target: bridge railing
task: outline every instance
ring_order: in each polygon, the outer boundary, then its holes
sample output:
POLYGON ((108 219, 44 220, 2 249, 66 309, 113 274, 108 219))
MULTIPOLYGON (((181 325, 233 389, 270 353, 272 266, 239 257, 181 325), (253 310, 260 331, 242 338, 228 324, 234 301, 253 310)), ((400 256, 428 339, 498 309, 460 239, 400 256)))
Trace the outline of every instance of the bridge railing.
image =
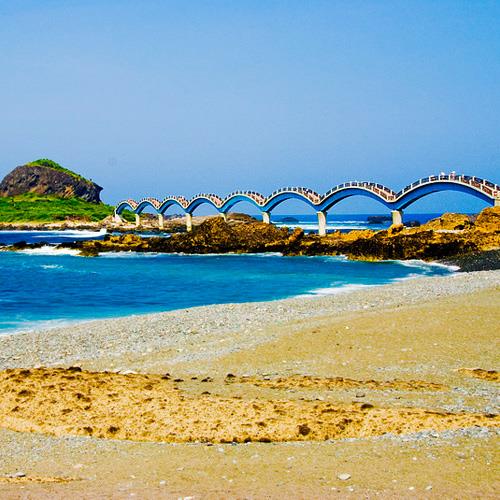
POLYGON ((257 204, 262 205, 265 203, 266 198, 261 194, 257 192, 253 191, 248 191, 238 190, 231 193, 224 198, 223 202, 225 203, 231 199, 232 198, 238 196, 245 196, 250 198, 256 202, 257 204))
POLYGON ((308 199, 315 204, 319 204, 321 200, 321 196, 316 192, 310 188, 300 187, 284 187, 286 188, 281 188, 273 192, 266 199, 266 203, 272 199, 276 196, 280 194, 289 192, 294 193, 300 194, 308 199))
POLYGON ((422 178, 407 186, 397 193, 397 198, 414 189, 420 185, 443 181, 449 181, 470 186, 475 188, 491 196, 495 196, 494 192, 499 190, 500 186, 478 177, 474 176, 470 176, 452 173, 446 174, 433 175, 422 178))
POLYGON ((366 189, 370 191, 374 192, 380 196, 388 201, 395 198, 395 193, 384 185, 372 182, 362 181, 350 181, 338 185, 328 191, 321 199, 325 199, 335 192, 348 188, 356 187, 366 189))

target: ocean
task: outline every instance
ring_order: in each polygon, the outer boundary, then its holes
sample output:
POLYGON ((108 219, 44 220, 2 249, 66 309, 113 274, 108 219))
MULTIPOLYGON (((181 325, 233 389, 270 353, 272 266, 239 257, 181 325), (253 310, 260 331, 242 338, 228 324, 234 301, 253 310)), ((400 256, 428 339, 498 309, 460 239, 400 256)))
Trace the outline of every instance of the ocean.
MULTIPOLYGON (((419 276, 442 275, 454 272, 449 267, 417 261, 356 262, 340 257, 284 257, 278 254, 230 255, 202 255, 111 253, 95 258, 84 258, 71 251, 58 251, 49 245, 42 248, 19 252, 0 252, 0 333, 50 327, 77 321, 148 313, 220 303, 276 300, 289 297, 337 293, 356 287, 380 285, 419 276)), ((103 238, 104 234, 85 231, 21 232, 1 231, 0 242, 9 243, 20 241, 54 243, 79 239, 103 238)), ((342 218, 329 219, 329 226, 341 229, 376 227, 366 225, 366 216, 346 216, 342 218)), ((312 222, 309 216, 294 216, 306 229, 312 222)))

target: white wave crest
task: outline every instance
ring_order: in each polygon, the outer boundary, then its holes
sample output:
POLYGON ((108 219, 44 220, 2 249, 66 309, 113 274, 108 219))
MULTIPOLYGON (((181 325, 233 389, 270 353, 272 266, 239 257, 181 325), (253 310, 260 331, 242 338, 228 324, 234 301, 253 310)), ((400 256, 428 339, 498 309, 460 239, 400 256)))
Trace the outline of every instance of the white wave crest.
POLYGON ((53 246, 48 245, 38 248, 30 248, 18 251, 21 253, 32 255, 56 256, 67 255, 76 256, 79 254, 79 250, 73 249, 61 248, 57 248, 53 246))
POLYGON ((432 270, 432 268, 441 268, 446 269, 453 272, 459 270, 459 266, 454 265, 450 265, 431 261, 430 263, 422 260, 412 259, 410 260, 400 260, 394 261, 402 265, 408 267, 421 269, 428 270, 432 270))
POLYGON ((84 230, 46 230, 42 231, 38 230, 22 230, 2 231, 2 234, 11 234, 16 235, 18 234, 31 235, 35 238, 43 239, 44 238, 49 238, 52 236, 74 238, 90 238, 102 236, 107 234, 107 230, 104 228, 98 231, 84 230))
MULTIPOLYGON (((69 238, 74 239, 83 238, 81 239, 94 238, 99 237, 107 234, 107 230, 104 228, 98 231, 82 230, 72 230, 50 231, 49 234, 55 236, 59 238, 69 238)), ((46 238, 46 235, 36 235, 35 238, 46 238)))
MULTIPOLYGON (((344 224, 341 223, 337 224, 327 224, 326 229, 331 231, 334 230, 359 230, 370 229, 366 224, 355 225, 351 224, 344 224)), ((287 227, 291 229, 300 228, 305 230, 318 231, 318 223, 297 223, 293 224, 281 223, 274 223, 278 227, 287 227)))
POLYGON ((359 290, 369 288, 376 286, 380 286, 381 285, 367 284, 343 284, 339 286, 334 286, 326 288, 322 288, 311 290, 307 295, 311 296, 326 295, 336 295, 336 294, 353 292, 359 290))
POLYGON ((2 322, 3 327, 0 331, 0 335, 15 335, 21 333, 28 333, 38 331, 42 331, 65 327, 90 321, 86 319, 54 319, 50 320, 35 320, 19 322, 2 322))

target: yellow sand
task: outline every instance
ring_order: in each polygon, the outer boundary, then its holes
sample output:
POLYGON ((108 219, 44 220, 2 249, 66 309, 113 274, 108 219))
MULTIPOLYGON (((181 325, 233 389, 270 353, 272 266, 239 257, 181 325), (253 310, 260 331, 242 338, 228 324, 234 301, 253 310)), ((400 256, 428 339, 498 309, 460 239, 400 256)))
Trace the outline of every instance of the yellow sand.
POLYGON ((0 477, 23 469, 29 478, 68 479, 68 483, 41 483, 12 479, 0 483, 1 498, 123 498, 134 492, 139 498, 177 498, 187 496, 210 498, 307 498, 376 496, 395 497, 496 498, 500 484, 498 480, 499 438, 491 434, 481 438, 465 433, 452 438, 373 439, 387 432, 403 435, 419 430, 498 428, 499 418, 494 408, 498 363, 498 325, 500 321, 500 291, 494 288, 483 292, 444 298, 411 306, 297 321, 273 329, 228 335, 227 342, 237 344, 242 335, 253 335, 262 342, 249 348, 187 361, 190 354, 197 354, 197 343, 183 346, 185 358, 179 358, 178 352, 131 353, 120 358, 87 360, 78 363, 84 371, 52 369, 6 370, 0 374, 0 477), (128 375, 102 372, 112 366, 126 366, 141 373, 128 375), (352 478, 341 482, 336 475, 347 471, 352 478), (349 437, 360 438, 354 441, 336 440, 349 437), (238 446, 217 443, 238 441, 238 446), (195 441, 216 443, 213 447, 195 441))
MULTIPOLYGON (((174 382, 167 376, 154 375, 97 373, 60 369, 17 370, 0 371, 0 427, 18 431, 42 432, 59 436, 67 434, 87 435, 96 437, 144 441, 241 443, 254 441, 267 442, 332 439, 375 436, 387 433, 401 434, 433 429, 437 431, 476 426, 500 427, 500 417, 490 414, 441 412, 408 408, 377 408, 368 403, 342 405, 319 401, 228 397, 216 397, 205 391, 198 395, 190 395, 180 390, 181 382, 174 382)), ((387 386, 391 384, 371 381, 365 384, 358 382, 357 387, 371 388, 373 384, 387 386)), ((233 386, 238 383, 226 378, 225 383, 233 386)), ((279 382, 287 388, 286 378, 280 378, 279 382)))

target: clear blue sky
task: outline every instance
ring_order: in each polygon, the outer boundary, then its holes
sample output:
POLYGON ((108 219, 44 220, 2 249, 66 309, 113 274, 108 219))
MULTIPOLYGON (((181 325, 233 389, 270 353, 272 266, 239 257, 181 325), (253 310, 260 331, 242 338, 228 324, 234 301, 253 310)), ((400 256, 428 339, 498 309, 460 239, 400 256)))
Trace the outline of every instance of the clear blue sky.
MULTIPOLYGON (((39 157, 48 157, 91 178, 104 187, 103 200, 112 203, 129 196, 180 194, 189 196, 203 190, 225 194, 240 187, 266 192, 285 185, 304 185, 322 192, 345 180, 375 180, 397 189, 420 177, 443 170, 456 170, 500 182, 500 1, 467 0, 331 1, 194 1, 63 1, 0 0, 0 178, 15 166, 39 157)), ((432 196, 415 206, 415 210, 474 210, 484 205, 465 195, 432 196)), ((338 205, 337 212, 384 211, 375 202, 351 199, 338 205)), ((292 204, 283 206, 284 212, 297 211, 292 204)))

